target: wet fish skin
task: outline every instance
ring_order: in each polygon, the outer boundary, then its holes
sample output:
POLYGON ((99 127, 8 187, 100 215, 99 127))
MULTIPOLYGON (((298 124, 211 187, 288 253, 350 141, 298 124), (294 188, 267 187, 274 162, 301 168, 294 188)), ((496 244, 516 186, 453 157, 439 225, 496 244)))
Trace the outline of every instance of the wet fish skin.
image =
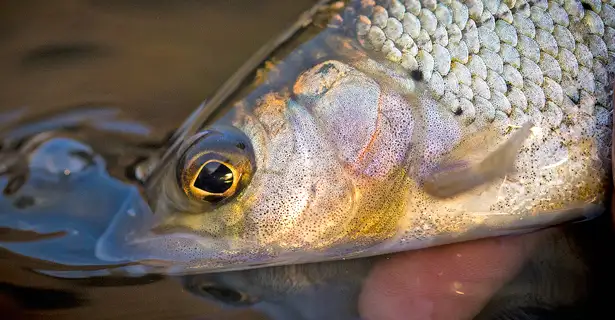
MULTIPOLYGON (((211 206, 196 199, 187 199, 177 180, 178 160, 161 170, 162 182, 154 186, 154 216, 119 216, 99 242, 97 254, 104 259, 169 260, 183 272, 199 273, 364 257, 498 235, 525 232, 578 219, 591 218, 602 212, 610 172, 611 90, 604 87, 611 81, 615 45, 609 35, 615 30, 615 12, 611 3, 567 1, 443 1, 349 1, 341 24, 354 32, 347 43, 340 39, 339 46, 353 53, 312 64, 283 90, 257 91, 259 97, 238 102, 225 118, 253 148, 255 163, 249 184, 221 206, 211 206), (453 194, 438 195, 433 193, 452 183, 453 194), (170 233, 151 236, 152 225, 170 233), (509 162, 511 156, 516 157, 512 167, 500 165, 509 162), (475 177, 471 184, 461 177, 475 177)), ((192 150, 188 136, 177 157, 211 150, 192 150)), ((205 130, 218 130, 219 136, 232 137, 217 123, 205 130)))

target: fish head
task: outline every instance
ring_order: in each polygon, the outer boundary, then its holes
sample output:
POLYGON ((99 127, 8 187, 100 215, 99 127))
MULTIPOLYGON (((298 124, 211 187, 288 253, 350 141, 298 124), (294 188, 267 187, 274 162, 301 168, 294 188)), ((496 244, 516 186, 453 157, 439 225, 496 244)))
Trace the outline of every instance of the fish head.
POLYGON ((189 262, 198 264, 198 270, 254 266, 264 263, 294 263, 315 253, 336 259, 342 251, 354 246, 369 246, 383 237, 394 234, 400 214, 399 205, 405 191, 403 183, 412 127, 410 101, 394 91, 387 91, 367 74, 339 61, 326 61, 315 66, 298 76, 291 90, 265 93, 250 103, 241 102, 235 105, 227 121, 220 121, 206 127, 184 142, 174 158, 160 170, 160 179, 152 186, 151 214, 138 218, 120 215, 100 243, 99 254, 108 258, 117 257, 189 262), (116 237, 118 247, 111 247, 109 237, 116 237), (397 114, 403 115, 396 119, 383 119, 397 114))

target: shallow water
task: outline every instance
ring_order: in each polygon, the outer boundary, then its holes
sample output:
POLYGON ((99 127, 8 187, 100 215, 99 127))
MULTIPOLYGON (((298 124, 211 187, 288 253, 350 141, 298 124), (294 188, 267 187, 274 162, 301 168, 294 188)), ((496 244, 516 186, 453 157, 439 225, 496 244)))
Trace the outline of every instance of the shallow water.
MULTIPOLYGON (((197 275, 179 281, 155 275, 135 276, 141 269, 130 266, 133 277, 109 276, 102 261, 93 254, 96 243, 115 213, 140 204, 130 201, 140 188, 132 183, 134 164, 156 152, 179 125, 263 44, 290 24, 316 1, 295 1, 273 0, 260 1, 140 0, 75 1, 64 0, 50 5, 42 1, 23 1, 0 4, 0 120, 0 136, 3 142, 0 152, 0 188, 5 191, 0 197, 0 257, 0 310, 22 310, 21 317, 33 319, 262 319, 257 312, 224 309, 190 293, 204 283, 233 283, 237 286, 253 284, 255 292, 263 288, 276 299, 277 292, 261 282, 313 273, 322 277, 314 268, 292 270, 281 268, 266 277, 257 271, 227 276, 197 275), (28 171, 23 168, 26 158, 30 166, 28 171)), ((543 315, 539 318, 555 318, 601 308, 610 288, 607 237, 609 216, 552 234, 520 275, 496 296, 481 319, 488 319, 500 309, 523 306, 529 296, 545 304, 556 299, 569 299, 581 305, 578 310, 543 315), (587 299, 583 291, 588 288, 593 290, 587 299), (565 291, 564 298, 552 292, 565 291)), ((321 290, 291 296, 285 301, 291 308, 300 302, 317 310, 323 302, 342 309, 346 306, 335 296, 358 282, 370 263, 351 263, 323 267, 332 279, 341 274, 340 280, 321 290)))
MULTIPOLYGON (((99 264, 91 254, 92 239, 111 212, 120 208, 131 185, 124 184, 126 168, 158 145, 205 99, 259 47, 294 21, 299 14, 311 6, 314 0, 220 1, 142 1, 138 0, 106 1, 66 0, 53 2, 28 0, 1 2, 0 9, 0 128, 3 137, 20 144, 19 139, 53 127, 79 127, 73 132, 61 133, 36 156, 40 168, 17 194, 3 196, 0 207, 21 207, 28 216, 12 227, 29 228, 25 225, 43 222, 47 229, 34 232, 10 232, 5 218, 0 234, 3 241, 11 240, 11 250, 31 256, 52 257, 60 263, 78 258, 82 264, 99 264), (88 147, 75 142, 86 131, 90 144, 105 155, 91 157, 88 147), (82 128, 87 119, 105 120, 103 125, 89 131, 82 128), (54 214, 53 209, 70 202, 69 214, 54 214), (66 190, 78 191, 79 199, 66 199, 66 190), (54 168, 72 168, 64 178, 54 168), (32 203, 42 208, 38 211, 27 210, 32 203), (105 165, 110 168, 108 177, 103 171, 105 165)), ((259 318, 246 312, 225 311, 189 294, 175 281, 153 277, 117 280, 97 279, 66 281, 32 272, 28 268, 66 269, 60 266, 1 250, 0 255, 0 306, 20 305, 25 307, 27 318, 64 319, 106 319, 110 318, 153 319, 205 319, 209 318, 254 319, 259 318)), ((3 188, 9 181, 18 185, 23 177, 16 174, 2 179, 3 188)))

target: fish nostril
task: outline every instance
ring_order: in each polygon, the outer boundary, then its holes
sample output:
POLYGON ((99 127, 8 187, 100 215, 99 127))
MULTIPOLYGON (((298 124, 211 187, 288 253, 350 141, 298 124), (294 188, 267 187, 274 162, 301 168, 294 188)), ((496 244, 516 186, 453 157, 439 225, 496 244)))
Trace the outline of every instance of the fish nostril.
POLYGON ((48 44, 37 47, 27 52, 21 60, 22 67, 27 68, 31 68, 46 67, 92 60, 108 54, 108 50, 98 45, 89 43, 63 43, 59 44, 48 44))

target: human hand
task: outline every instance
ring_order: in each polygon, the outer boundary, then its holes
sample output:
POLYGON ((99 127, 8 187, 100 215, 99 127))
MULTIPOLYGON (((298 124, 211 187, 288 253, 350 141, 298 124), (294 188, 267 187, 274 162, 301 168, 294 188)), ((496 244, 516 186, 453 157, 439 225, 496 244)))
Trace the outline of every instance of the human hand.
POLYGON ((496 292, 517 274, 543 231, 521 235, 491 238, 401 253, 377 264, 367 279, 359 300, 359 310, 363 320, 403 320, 425 319, 434 320, 471 319, 478 314, 496 292))

